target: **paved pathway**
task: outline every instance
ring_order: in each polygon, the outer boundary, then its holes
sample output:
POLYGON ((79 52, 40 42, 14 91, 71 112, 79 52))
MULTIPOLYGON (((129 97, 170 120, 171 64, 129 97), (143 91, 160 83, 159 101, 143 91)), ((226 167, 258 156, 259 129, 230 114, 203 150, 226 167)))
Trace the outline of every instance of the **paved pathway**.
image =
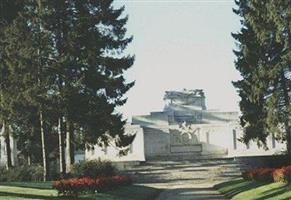
POLYGON ((131 171, 138 182, 138 184, 158 188, 164 190, 156 200, 223 200, 227 199, 217 192, 213 187, 216 184, 239 176, 240 172, 239 165, 230 160, 202 160, 198 161, 162 161, 148 162, 129 171, 131 171))

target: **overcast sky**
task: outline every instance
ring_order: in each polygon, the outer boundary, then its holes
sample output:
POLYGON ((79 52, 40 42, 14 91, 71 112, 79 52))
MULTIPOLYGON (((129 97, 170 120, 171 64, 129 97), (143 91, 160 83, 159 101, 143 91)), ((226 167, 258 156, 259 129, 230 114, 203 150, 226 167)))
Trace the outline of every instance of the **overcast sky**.
POLYGON ((115 2, 118 5, 125 5, 129 20, 127 26, 128 32, 134 36, 134 39, 127 51, 136 55, 136 59, 134 65, 126 74, 127 79, 136 81, 135 86, 127 93, 128 101, 123 107, 119 109, 129 119, 134 115, 147 114, 152 111, 161 111, 164 105, 163 98, 165 90, 200 89, 205 89, 207 109, 216 109, 228 111, 239 111, 238 103, 239 98, 231 82, 240 78, 239 73, 235 70, 234 63, 235 58, 232 51, 235 47, 235 41, 231 36, 231 32, 236 32, 240 29, 239 18, 231 11, 234 6, 233 0, 169 0, 165 1, 161 0, 120 0, 115 2))

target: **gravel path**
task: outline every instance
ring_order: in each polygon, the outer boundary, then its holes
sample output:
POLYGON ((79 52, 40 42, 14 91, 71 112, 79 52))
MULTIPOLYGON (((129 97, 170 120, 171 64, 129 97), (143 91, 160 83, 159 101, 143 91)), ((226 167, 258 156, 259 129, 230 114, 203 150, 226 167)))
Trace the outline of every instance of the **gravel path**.
POLYGON ((199 161, 156 161, 148 162, 140 166, 138 166, 130 170, 138 182, 138 184, 161 189, 164 190, 156 200, 223 200, 227 199, 218 193, 213 187, 215 184, 235 178, 240 176, 240 166, 231 160, 201 160, 199 161))

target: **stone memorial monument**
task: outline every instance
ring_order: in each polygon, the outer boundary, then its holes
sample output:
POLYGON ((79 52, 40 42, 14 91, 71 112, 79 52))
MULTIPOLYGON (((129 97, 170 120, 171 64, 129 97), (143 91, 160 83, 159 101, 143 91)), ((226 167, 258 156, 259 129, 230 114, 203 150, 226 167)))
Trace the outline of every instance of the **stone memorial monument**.
POLYGON ((239 123, 239 112, 228 112, 213 110, 207 110, 206 105, 206 98, 202 89, 188 90, 185 89, 181 91, 166 91, 164 97, 165 105, 163 111, 157 112, 152 112, 148 115, 136 116, 132 116, 132 122, 125 127, 125 131, 129 133, 136 132, 136 137, 130 147, 130 152, 125 156, 121 157, 117 156, 116 147, 108 147, 105 154, 99 146, 91 150, 87 151, 85 155, 86 159, 94 159, 98 158, 109 159, 115 161, 142 161, 150 159, 168 159, 177 158, 184 159, 206 157, 225 157, 244 156, 272 154, 281 151, 286 145, 279 143, 272 137, 268 138, 268 143, 271 148, 267 151, 260 149, 254 144, 246 145, 239 142, 238 139, 242 136, 243 132, 242 128, 239 123))

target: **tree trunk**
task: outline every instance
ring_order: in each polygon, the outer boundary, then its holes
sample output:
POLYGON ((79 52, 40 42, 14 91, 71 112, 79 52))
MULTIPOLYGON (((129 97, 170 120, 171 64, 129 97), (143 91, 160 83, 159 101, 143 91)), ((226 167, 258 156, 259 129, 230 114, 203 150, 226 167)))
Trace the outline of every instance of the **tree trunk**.
MULTIPOLYGON (((46 152, 45 135, 44 131, 43 114, 42 107, 40 104, 39 111, 40 129, 41 139, 42 151, 43 169, 43 181, 46 181, 47 179, 47 157, 46 152)), ((41 49, 42 48, 37 49, 38 61, 38 85, 41 86, 41 81, 42 71, 41 52, 40 53, 41 49)), ((40 19, 42 11, 42 1, 40 0, 37 1, 38 7, 38 12, 39 18, 37 19, 39 24, 39 31, 41 31, 41 21, 40 19)), ((41 38, 39 38, 38 43, 38 44, 41 48, 41 38)))
MULTIPOLYGON (((289 155, 291 155, 291 138, 290 134, 291 135, 290 131, 289 122, 288 123, 286 119, 284 122, 284 124, 286 135, 287 149, 288 156, 289 155)), ((291 158, 290 159, 291 161, 291 158)))
POLYGON ((31 166, 31 157, 30 152, 27 156, 27 162, 28 166, 31 166))
POLYGON ((281 73, 281 80, 283 92, 285 107, 286 105, 286 112, 284 118, 284 125, 286 134, 287 150, 288 155, 291 155, 291 131, 289 122, 290 118, 289 114, 288 113, 287 108, 290 104, 290 101, 287 87, 286 82, 286 78, 284 74, 284 70, 282 68, 281 73))
POLYGON ((60 174, 61 178, 63 178, 66 172, 65 164, 64 151, 64 143, 63 138, 64 140, 63 134, 62 123, 62 119, 61 116, 58 120, 58 130, 59 146, 59 162, 60 174))
POLYGON ((6 120, 4 120, 3 124, 4 136, 6 151, 6 168, 7 170, 11 168, 12 166, 11 150, 10 141, 10 133, 9 126, 6 120))
POLYGON ((46 153, 45 136, 44 132, 43 115, 42 111, 41 109, 39 113, 40 127, 41 138, 42 152, 43 168, 43 181, 45 182, 47 179, 47 164, 46 153))
POLYGON ((72 159, 72 129, 73 131, 71 122, 67 119, 66 120, 66 171, 67 173, 71 171, 71 165, 73 164, 72 159))
POLYGON ((71 124, 70 137, 71 135, 71 141, 70 145, 71 143, 71 147, 70 151, 71 149, 71 155, 70 153, 71 159, 71 164, 73 165, 75 162, 75 139, 74 130, 74 126, 75 125, 71 124))

